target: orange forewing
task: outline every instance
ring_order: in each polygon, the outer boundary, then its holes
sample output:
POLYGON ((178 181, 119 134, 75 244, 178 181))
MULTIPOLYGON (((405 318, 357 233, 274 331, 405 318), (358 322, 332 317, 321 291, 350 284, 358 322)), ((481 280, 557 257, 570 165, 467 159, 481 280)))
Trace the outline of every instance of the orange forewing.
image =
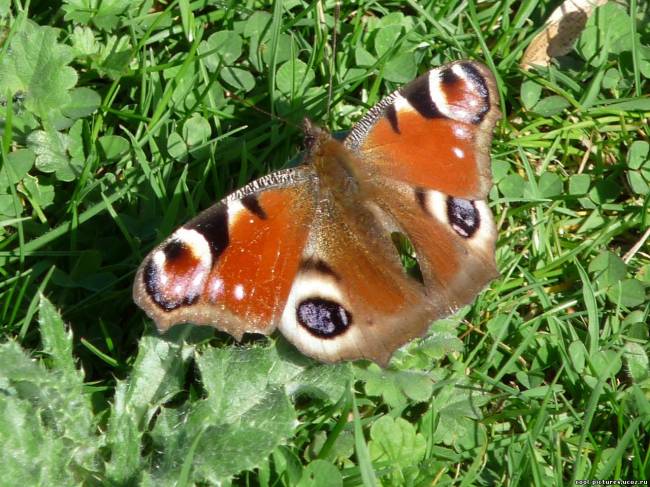
POLYGON ((229 223, 230 243, 220 257, 209 276, 204 295, 211 301, 221 303, 234 314, 251 323, 268 324, 276 322, 281 313, 299 264, 313 214, 313 207, 297 187, 279 190, 267 190, 258 196, 259 204, 265 213, 266 219, 245 209, 240 210, 229 223))
POLYGON ((434 189, 456 197, 469 198, 481 193, 484 175, 476 155, 475 134, 479 127, 446 118, 425 119, 415 111, 403 111, 398 113, 399 133, 395 132, 386 118, 380 119, 369 134, 367 140, 362 149, 365 158, 372 160, 378 171, 394 179, 419 187, 434 189))

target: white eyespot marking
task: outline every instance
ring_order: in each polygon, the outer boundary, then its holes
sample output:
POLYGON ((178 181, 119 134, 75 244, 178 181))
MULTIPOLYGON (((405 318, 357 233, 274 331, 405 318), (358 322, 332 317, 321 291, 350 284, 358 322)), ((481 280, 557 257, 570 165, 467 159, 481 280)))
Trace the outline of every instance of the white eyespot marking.
POLYGON ((243 285, 242 284, 238 284, 234 286, 233 294, 236 300, 242 300, 245 296, 245 290, 243 285))
POLYGON ((240 215, 247 211, 243 205, 239 200, 235 199, 235 200, 228 201, 227 205, 228 219, 229 222, 234 223, 240 215))
POLYGON ((474 200, 472 204, 458 205, 465 207, 469 211, 470 208, 475 208, 476 215, 472 216, 476 221, 469 217, 466 222, 454 222, 450 221, 448 206, 448 196, 442 193, 434 190, 424 190, 422 198, 422 204, 428 213, 437 220, 451 228, 455 233, 464 238, 464 240, 471 247, 481 252, 485 252, 493 248, 496 237, 496 230, 492 213, 489 208, 487 202, 483 200, 474 200), (465 226, 473 223, 478 226, 473 232, 469 233, 465 226), (458 223, 464 223, 467 225, 461 225, 458 223))
POLYGON ((463 150, 457 147, 454 147, 452 150, 454 154, 457 158, 461 159, 465 157, 465 154, 463 150))
POLYGON ((211 253, 209 245, 204 236, 198 231, 181 227, 173 234, 170 240, 175 240, 183 244, 186 248, 190 250, 192 254, 196 259, 200 260, 202 265, 211 263, 211 253))
POLYGON ((399 93, 394 97, 393 104, 396 112, 413 111, 414 109, 412 105, 408 101, 408 100, 399 93))
POLYGON ((454 74, 455 74, 464 81, 467 82, 467 75, 461 64, 454 64, 451 68, 454 74))
POLYGON ((304 271, 298 274, 294 281, 285 306, 278 328, 285 337, 304 353, 330 362, 339 360, 344 357, 362 355, 356 343, 363 340, 359 327, 355 325, 355 318, 345 295, 335 277, 321 272, 304 271), (318 324, 323 325, 322 329, 310 330, 303 324, 299 323, 299 318, 305 321, 315 320, 318 324), (345 325, 345 331, 338 333, 334 333, 330 336, 325 336, 331 324, 345 325), (319 336, 317 332, 326 333, 319 336))

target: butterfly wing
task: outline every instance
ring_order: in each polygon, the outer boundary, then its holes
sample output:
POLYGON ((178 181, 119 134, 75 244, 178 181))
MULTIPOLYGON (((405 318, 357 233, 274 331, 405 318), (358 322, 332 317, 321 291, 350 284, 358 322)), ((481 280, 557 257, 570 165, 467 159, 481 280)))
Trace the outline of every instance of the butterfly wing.
POLYGON ((308 166, 273 173, 249 184, 203 212, 177 230, 146 257, 137 272, 133 293, 135 302, 155 321, 159 329, 164 330, 174 324, 185 322, 212 325, 240 339, 244 332, 256 332, 268 334, 274 330, 281 317, 284 306, 298 267, 315 209, 313 172, 308 166))
POLYGON ((344 198, 322 199, 315 223, 318 227, 311 235, 280 323, 280 330, 305 353, 325 361, 365 357, 385 365, 395 349, 415 337, 424 334, 432 321, 448 315, 471 301, 486 284, 498 275, 494 258, 496 232, 492 216, 484 199, 491 185, 489 147, 498 113, 494 78, 486 68, 477 63, 461 62, 434 69, 384 100, 356 125, 343 143, 348 155, 337 154, 335 148, 324 156, 336 160, 348 159, 362 190, 360 199, 351 208, 344 198), (389 236, 396 231, 406 235, 414 246, 422 275, 422 282, 408 275, 399 262, 399 255, 389 236))
POLYGON ((359 155, 359 160, 368 173, 404 182, 416 187, 431 189, 455 197, 471 200, 484 199, 491 186, 490 147, 494 126, 500 115, 497 105, 498 98, 494 76, 483 64, 469 61, 460 61, 431 70, 386 98, 374 107, 357 124, 345 139, 345 145, 359 155))

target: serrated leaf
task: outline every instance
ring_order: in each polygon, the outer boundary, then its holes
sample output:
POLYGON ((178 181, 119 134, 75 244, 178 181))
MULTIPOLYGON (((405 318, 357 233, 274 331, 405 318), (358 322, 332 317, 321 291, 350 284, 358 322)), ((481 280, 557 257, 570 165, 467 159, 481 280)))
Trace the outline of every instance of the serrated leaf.
POLYGON ((625 360, 628 372, 633 381, 638 383, 648 378, 650 374, 650 362, 647 354, 643 346, 636 342, 629 341, 625 343, 623 354, 624 360, 625 360))
POLYGON ((74 20, 80 23, 92 23, 98 27, 105 30, 111 30, 117 27, 121 17, 126 11, 130 7, 136 10, 143 0, 134 1, 130 0, 103 0, 99 2, 95 0, 65 0, 63 9, 66 13, 65 20, 74 20))
POLYGON ((70 103, 70 91, 77 83, 77 75, 74 69, 67 65, 73 60, 73 52, 71 48, 58 42, 59 29, 36 25, 30 21, 25 21, 22 25, 22 29, 11 38, 10 48, 4 55, 0 63, 0 92, 4 95, 7 91, 12 95, 21 92, 25 94, 24 106, 33 113, 44 119, 48 119, 51 113, 70 103))
POLYGON ((274 347, 244 349, 225 348, 221 349, 209 349, 195 358, 207 394, 205 399, 186 405, 180 409, 164 409, 158 419, 151 437, 162 453, 157 461, 162 478, 172 478, 177 470, 179 461, 189 463, 194 481, 219 483, 244 470, 249 470, 258 466, 291 434, 296 426, 295 412, 289 401, 287 390, 299 387, 295 384, 305 377, 305 370, 310 367, 323 368, 306 359, 298 362, 281 360, 274 347))
POLYGON ((400 417, 394 419, 389 416, 383 416, 374 422, 370 430, 369 452, 374 464, 387 467, 392 470, 391 475, 396 485, 409 485, 411 480, 417 475, 418 463, 423 459, 426 452, 426 441, 423 435, 416 432, 413 425, 400 417))
POLYGON ((39 323, 43 345, 43 351, 48 354, 53 362, 53 367, 61 371, 67 376, 80 382, 80 384, 83 380, 83 376, 79 374, 74 362, 72 354, 73 345, 71 331, 67 330, 59 312, 55 309, 51 302, 41 295, 39 303, 39 323))
POLYGON ((118 381, 106 435, 106 441, 112 449, 111 458, 106 467, 108 477, 115 482, 123 482, 128 479, 137 478, 141 471, 141 462, 140 449, 145 426, 161 405, 182 390, 189 361, 193 349, 189 346, 181 345, 156 337, 147 336, 140 339, 138 354, 132 371, 127 381, 118 381))
POLYGON ((303 471, 302 476, 296 487, 341 487, 343 484, 343 480, 337 467, 326 461, 317 459, 308 464, 303 471))

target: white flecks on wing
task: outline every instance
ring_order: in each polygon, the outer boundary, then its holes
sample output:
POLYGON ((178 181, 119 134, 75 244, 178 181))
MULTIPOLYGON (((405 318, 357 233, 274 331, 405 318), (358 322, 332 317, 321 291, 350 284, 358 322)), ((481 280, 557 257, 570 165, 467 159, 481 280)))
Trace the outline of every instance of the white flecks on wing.
POLYGON ((464 158, 465 154, 463 150, 458 147, 453 147, 453 149, 452 150, 455 156, 460 159, 464 158))
POLYGON ((242 284, 238 284, 234 286, 233 294, 236 300, 241 300, 244 298, 246 294, 244 286, 242 284))
POLYGON ((463 125, 455 124, 453 127, 453 132, 456 137, 464 140, 469 138, 470 134, 469 130, 465 127, 463 125))
POLYGON ((219 296, 223 293, 224 285, 223 280, 219 278, 215 278, 210 286, 209 293, 209 299, 212 301, 216 301, 219 296))

